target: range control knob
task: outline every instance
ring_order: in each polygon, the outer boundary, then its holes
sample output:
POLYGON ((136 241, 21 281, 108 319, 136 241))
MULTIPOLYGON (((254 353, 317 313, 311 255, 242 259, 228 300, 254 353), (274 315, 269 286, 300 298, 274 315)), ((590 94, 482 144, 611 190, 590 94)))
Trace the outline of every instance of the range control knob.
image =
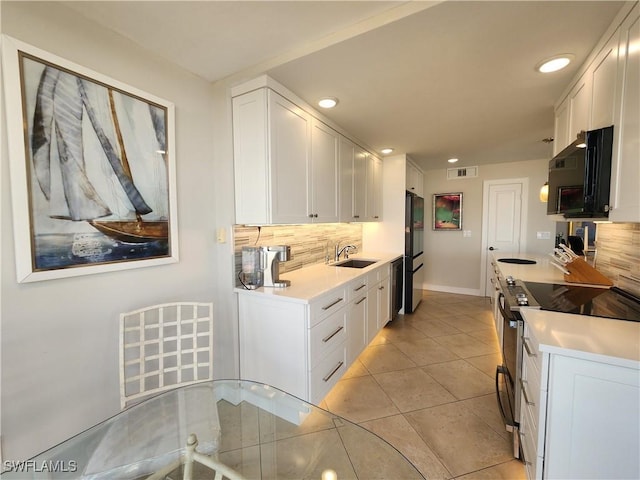
POLYGON ((511 286, 515 285, 515 279, 511 276, 507 276, 505 280, 506 280, 507 285, 511 286))
POLYGON ((529 304, 528 299, 528 297, 523 293, 518 293, 516 296, 517 302, 519 306, 526 306, 529 304))

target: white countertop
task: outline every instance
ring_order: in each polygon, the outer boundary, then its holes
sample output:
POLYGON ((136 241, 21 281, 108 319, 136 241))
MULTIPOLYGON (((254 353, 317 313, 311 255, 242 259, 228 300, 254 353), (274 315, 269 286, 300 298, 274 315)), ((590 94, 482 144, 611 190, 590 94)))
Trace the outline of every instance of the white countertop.
MULTIPOLYGON (((640 322, 625 321, 600 317, 555 312, 535 309, 523 309, 521 313, 539 344, 541 351, 601 362, 609 363, 636 369, 640 369, 640 322)), ((539 254, 514 254, 503 252, 493 252, 494 259, 507 258, 517 258, 537 261, 535 265, 525 265, 496 262, 503 277, 510 276, 523 281, 607 288, 600 285, 591 285, 566 282, 563 273, 551 265, 551 257, 539 254)))
POLYGON ((520 312, 538 342, 542 351, 594 361, 607 363, 640 370, 640 322, 616 320, 599 317, 554 312, 525 308, 520 312))
POLYGON ((291 285, 284 288, 264 287, 254 290, 248 290, 236 287, 235 291, 240 294, 272 296, 282 300, 300 303, 308 303, 315 298, 360 276, 365 275, 379 267, 403 256, 399 253, 371 252, 363 252, 350 255, 348 259, 359 259, 378 260, 373 264, 364 268, 338 267, 332 264, 318 264, 289 272, 280 275, 280 279, 291 281, 291 285))
POLYGON ((552 265, 552 260, 549 255, 513 253, 494 251, 492 254, 503 276, 511 276, 515 279, 533 282, 588 286, 600 288, 609 288, 601 285, 582 284, 574 283, 565 281, 564 274, 552 265), (500 258, 514 258, 531 260, 536 261, 536 264, 515 264, 499 262, 500 258))

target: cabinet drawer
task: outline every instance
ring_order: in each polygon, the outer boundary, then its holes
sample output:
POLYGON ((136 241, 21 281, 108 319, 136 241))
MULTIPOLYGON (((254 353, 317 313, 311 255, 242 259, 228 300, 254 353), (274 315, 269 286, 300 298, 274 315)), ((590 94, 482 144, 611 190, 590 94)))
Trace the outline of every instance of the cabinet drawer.
POLYGON ((525 353, 523 360, 522 375, 522 390, 523 396, 521 406, 530 410, 535 425, 537 426, 540 412, 541 392, 540 375, 539 371, 535 368, 535 362, 528 358, 525 353))
POLYGON ((523 338, 523 359, 529 359, 538 372, 539 375, 542 367, 542 355, 539 349, 539 344, 536 338, 532 335, 528 326, 526 322, 524 323, 523 338))
POLYGON ((329 316, 319 323, 314 326, 310 331, 310 362, 311 368, 315 367, 323 358, 327 352, 331 350, 346 340, 346 331, 347 307, 343 307, 329 316))
POLYGON ((310 398, 312 403, 317 404, 324 398, 329 391, 345 373, 347 369, 346 350, 346 344, 343 343, 334 350, 328 353, 316 367, 311 370, 310 381, 310 398))
POLYGON ((310 327, 312 327, 328 316, 337 311, 347 303, 347 292, 345 287, 341 287, 330 291, 313 301, 310 306, 310 327))
POLYGON ((531 411, 525 408, 522 415, 519 434, 520 434, 521 443, 525 464, 527 471, 527 478, 531 480, 537 478, 536 476, 538 464, 537 437, 538 431, 532 424, 531 411))
POLYGON ((356 298, 360 298, 362 295, 366 294, 368 288, 369 282, 369 274, 363 275, 354 280, 349 283, 347 287, 347 291, 348 301, 351 301, 356 298))
POLYGON ((377 268, 371 272, 367 275, 368 279, 368 284, 370 287, 378 283, 386 278, 390 276, 390 270, 391 266, 389 262, 383 266, 377 268))

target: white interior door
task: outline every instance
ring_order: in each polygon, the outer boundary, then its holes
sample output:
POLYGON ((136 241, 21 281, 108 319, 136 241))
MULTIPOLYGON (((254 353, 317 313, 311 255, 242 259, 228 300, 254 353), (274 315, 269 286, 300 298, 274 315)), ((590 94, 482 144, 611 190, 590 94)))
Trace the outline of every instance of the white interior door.
POLYGON ((526 196, 528 183, 528 179, 509 179, 507 180, 493 180, 484 182, 483 229, 483 244, 482 265, 483 277, 482 281, 485 296, 491 296, 491 292, 487 292, 487 287, 491 286, 489 280, 493 270, 489 267, 492 250, 507 253, 519 253, 524 250, 524 230, 525 224, 523 216, 526 209, 526 196))

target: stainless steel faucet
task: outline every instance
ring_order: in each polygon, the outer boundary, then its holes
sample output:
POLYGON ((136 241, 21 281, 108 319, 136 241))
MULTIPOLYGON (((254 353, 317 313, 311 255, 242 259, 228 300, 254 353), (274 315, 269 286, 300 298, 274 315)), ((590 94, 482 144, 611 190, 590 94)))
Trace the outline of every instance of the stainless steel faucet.
POLYGON ((354 245, 347 245, 341 248, 340 247, 340 243, 337 243, 335 247, 335 257, 334 259, 336 262, 340 260, 340 256, 344 251, 345 259, 346 259, 350 258, 348 257, 349 253, 354 253, 357 251, 357 247, 354 245))

